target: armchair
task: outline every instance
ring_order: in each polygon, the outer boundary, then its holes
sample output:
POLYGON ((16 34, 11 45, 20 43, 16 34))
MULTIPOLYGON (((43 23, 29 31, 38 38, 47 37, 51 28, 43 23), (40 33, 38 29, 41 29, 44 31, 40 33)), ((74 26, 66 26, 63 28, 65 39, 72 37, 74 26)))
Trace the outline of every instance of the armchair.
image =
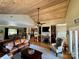
POLYGON ((57 38, 56 43, 51 44, 50 49, 54 51, 56 54, 57 57, 58 53, 61 53, 62 51, 63 46, 62 45, 62 39, 61 38, 57 38))

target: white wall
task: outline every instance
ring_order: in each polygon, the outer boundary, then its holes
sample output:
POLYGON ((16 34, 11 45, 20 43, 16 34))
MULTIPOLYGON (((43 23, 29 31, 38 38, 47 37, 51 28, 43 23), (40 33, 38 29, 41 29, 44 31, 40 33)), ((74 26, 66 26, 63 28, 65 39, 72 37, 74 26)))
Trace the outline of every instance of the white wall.
POLYGON ((26 27, 33 26, 34 25, 34 21, 27 15, 23 15, 11 14, 0 14, 0 25, 9 26, 13 26, 26 27))
POLYGON ((79 26, 79 23, 77 24, 74 23, 74 20, 78 18, 79 18, 79 0, 70 0, 70 1, 67 12, 65 21, 66 21, 68 28, 72 27, 79 26))

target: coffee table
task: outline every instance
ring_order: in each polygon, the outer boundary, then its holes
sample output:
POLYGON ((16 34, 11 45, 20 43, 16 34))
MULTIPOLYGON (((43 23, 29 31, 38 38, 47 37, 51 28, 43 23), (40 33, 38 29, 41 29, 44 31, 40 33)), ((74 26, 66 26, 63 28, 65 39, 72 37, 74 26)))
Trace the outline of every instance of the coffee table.
POLYGON ((42 53, 43 52, 41 52, 31 48, 28 48, 21 51, 21 58, 24 59, 43 59, 41 57, 42 53), (33 51, 33 53, 31 54, 28 53, 29 49, 30 51, 32 49, 33 51))

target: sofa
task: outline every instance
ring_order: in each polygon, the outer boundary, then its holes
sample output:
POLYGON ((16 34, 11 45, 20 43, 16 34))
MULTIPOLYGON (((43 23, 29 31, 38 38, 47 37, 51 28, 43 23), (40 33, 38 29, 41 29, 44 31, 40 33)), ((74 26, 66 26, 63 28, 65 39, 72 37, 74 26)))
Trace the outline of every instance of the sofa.
POLYGON ((21 50, 22 49, 26 48, 30 45, 29 44, 26 40, 27 39, 22 39, 22 41, 21 42, 17 40, 15 42, 15 47, 13 41, 8 42, 3 44, 3 46, 0 46, 3 48, 1 49, 3 54, 6 55, 4 54, 8 54, 10 58, 12 58, 14 54, 21 50))

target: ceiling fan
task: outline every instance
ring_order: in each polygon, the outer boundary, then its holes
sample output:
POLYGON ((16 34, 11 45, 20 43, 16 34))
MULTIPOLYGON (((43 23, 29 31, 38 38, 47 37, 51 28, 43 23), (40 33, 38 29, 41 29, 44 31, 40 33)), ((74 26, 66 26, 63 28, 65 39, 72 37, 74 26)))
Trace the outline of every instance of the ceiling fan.
POLYGON ((36 23, 37 25, 38 26, 45 24, 46 23, 41 23, 39 17, 39 12, 40 8, 37 8, 38 12, 38 16, 37 14, 38 18, 36 23))

